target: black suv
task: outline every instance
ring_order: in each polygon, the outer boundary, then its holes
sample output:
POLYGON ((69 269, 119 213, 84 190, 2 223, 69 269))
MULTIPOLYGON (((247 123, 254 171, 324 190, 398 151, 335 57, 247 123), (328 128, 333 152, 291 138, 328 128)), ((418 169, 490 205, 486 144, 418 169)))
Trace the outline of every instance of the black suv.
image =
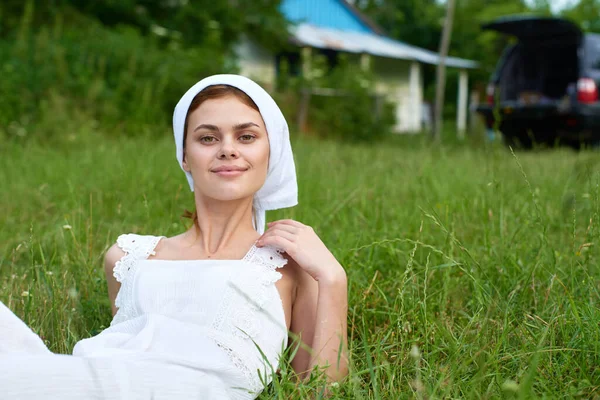
POLYGON ((502 18, 482 26, 482 29, 493 30, 516 37, 516 41, 507 47, 500 59, 488 85, 486 104, 477 107, 477 111, 483 115, 488 129, 498 128, 502 133, 506 143, 513 146, 529 148, 534 142, 552 145, 558 142, 577 147, 583 144, 599 145, 600 141, 600 105, 598 91, 600 80, 600 35, 584 33, 573 23, 565 19, 546 17, 513 16, 502 18))

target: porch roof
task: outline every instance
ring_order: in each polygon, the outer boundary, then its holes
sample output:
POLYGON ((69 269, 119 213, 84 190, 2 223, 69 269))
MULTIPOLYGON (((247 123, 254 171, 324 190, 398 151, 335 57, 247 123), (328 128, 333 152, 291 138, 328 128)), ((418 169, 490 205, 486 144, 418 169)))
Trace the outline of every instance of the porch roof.
MULTIPOLYGON (((365 53, 377 56, 399 59, 419 61, 423 63, 437 65, 440 59, 439 55, 435 52, 414 46, 380 35, 368 32, 346 31, 321 27, 305 23, 301 23, 291 28, 292 40, 299 45, 325 49, 329 49, 352 53, 365 53)), ((478 63, 474 61, 455 57, 446 57, 445 64, 450 67, 470 69, 477 68, 478 63)))

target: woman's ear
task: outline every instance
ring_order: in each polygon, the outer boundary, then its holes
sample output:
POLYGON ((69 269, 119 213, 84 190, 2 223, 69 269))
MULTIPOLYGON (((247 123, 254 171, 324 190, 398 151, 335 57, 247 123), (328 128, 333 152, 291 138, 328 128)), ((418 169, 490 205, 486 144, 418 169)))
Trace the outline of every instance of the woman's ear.
POLYGON ((191 171, 187 162, 186 159, 185 150, 183 156, 182 164, 184 171, 188 172, 192 172, 191 171))

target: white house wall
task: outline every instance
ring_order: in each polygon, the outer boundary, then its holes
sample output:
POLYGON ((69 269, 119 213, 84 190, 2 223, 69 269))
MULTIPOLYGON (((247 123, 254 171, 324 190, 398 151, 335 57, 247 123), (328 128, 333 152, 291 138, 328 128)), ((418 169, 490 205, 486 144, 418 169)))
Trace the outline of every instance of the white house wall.
MULTIPOLYGON (((415 133, 421 131, 421 122, 423 91, 422 65, 416 61, 404 60, 370 56, 370 66, 375 78, 375 90, 377 94, 385 95, 387 99, 395 104, 396 124, 393 130, 398 133, 415 133)), ((276 79, 276 69, 275 56, 254 42, 247 39, 241 39, 235 47, 240 73, 257 81, 268 90, 273 90, 276 79)), ((360 55, 350 54, 351 62, 360 62, 360 55)))
POLYGON ((262 85, 268 90, 273 89, 276 76, 276 66, 275 57, 273 54, 257 44, 243 37, 235 46, 235 53, 237 57, 240 74, 248 77, 256 81, 262 85))
POLYGON ((373 57, 371 61, 371 67, 376 80, 375 87, 376 92, 387 96, 388 100, 396 104, 396 123, 394 130, 398 133, 415 133, 421 131, 421 110, 423 86, 422 73, 422 69, 420 63, 407 60, 402 60, 379 57, 373 57))

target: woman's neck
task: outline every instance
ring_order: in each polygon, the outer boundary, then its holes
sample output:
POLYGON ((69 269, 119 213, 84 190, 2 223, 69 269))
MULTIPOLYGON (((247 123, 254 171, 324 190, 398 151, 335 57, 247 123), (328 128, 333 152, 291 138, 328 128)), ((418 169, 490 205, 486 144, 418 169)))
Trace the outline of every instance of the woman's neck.
POLYGON ((252 199, 246 200, 231 201, 214 201, 210 202, 202 201, 196 201, 197 220, 194 227, 187 232, 191 233, 189 237, 194 247, 198 246, 205 255, 209 258, 237 247, 241 245, 244 246, 248 245, 259 237, 258 233, 254 228, 252 222, 252 199))

